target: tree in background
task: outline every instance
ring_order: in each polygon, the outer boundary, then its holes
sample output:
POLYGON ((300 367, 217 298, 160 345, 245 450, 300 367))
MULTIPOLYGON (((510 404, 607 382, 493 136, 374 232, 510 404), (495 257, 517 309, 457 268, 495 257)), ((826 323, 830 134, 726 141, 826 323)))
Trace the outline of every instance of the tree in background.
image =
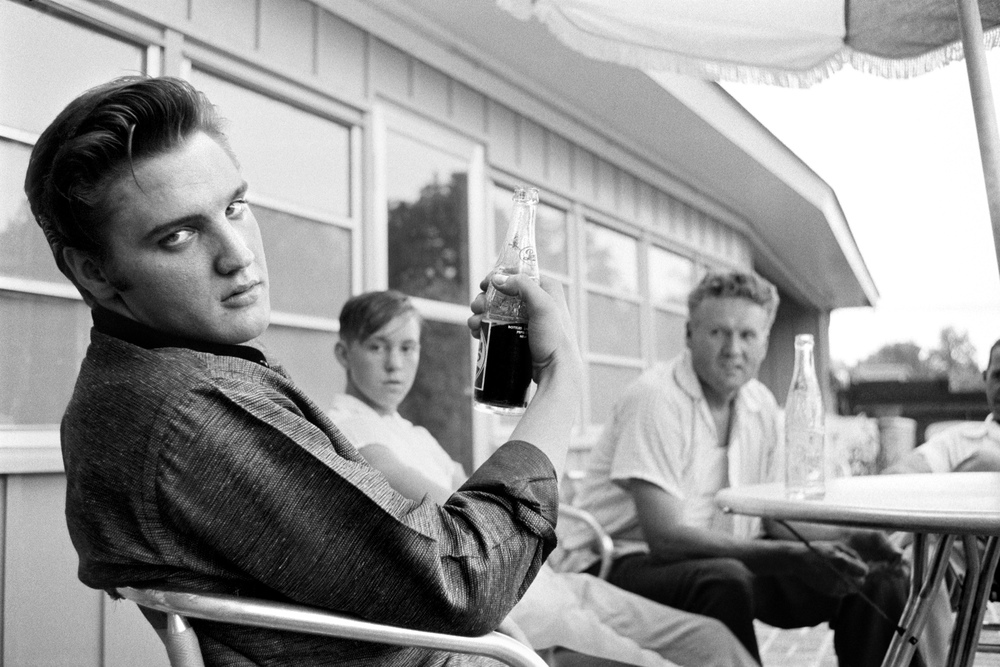
POLYGON ((940 332, 939 347, 930 351, 927 360, 928 365, 940 375, 945 375, 949 377, 971 375, 976 376, 980 375, 980 369, 976 361, 977 350, 971 341, 967 332, 958 332, 952 327, 946 327, 940 332))
POLYGON ((976 360, 977 351, 967 332, 960 332, 949 326, 940 331, 938 347, 925 350, 912 341, 891 343, 887 344, 851 368, 851 376, 872 376, 877 374, 873 370, 882 368, 888 375, 888 369, 894 369, 899 375, 911 380, 926 380, 947 377, 949 381, 964 384, 968 382, 977 382, 980 376, 980 369, 976 360))

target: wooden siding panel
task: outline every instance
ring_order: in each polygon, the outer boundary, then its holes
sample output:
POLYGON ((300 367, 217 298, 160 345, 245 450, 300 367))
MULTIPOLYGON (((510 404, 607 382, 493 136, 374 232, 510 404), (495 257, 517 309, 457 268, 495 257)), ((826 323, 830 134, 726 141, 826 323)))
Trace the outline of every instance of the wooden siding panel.
POLYGON ((637 221, 638 211, 637 189, 638 185, 637 179, 630 174, 619 169, 618 172, 618 199, 616 209, 617 213, 626 220, 633 223, 637 221))
POLYGON ((549 132, 548 140, 547 171, 548 179, 554 189, 560 190, 565 194, 573 189, 573 175, 572 171, 573 149, 571 144, 561 136, 549 132))
POLYGON ((414 61, 412 69, 412 101, 421 109, 433 118, 446 118, 450 116, 450 102, 449 79, 439 71, 430 67, 419 61, 414 61))
POLYGON ((653 224, 660 232, 669 234, 670 230, 671 204, 671 198, 663 192, 656 190, 654 196, 656 200, 656 204, 654 208, 654 219, 653 224))
POLYGON ((584 202, 591 204, 596 200, 595 173, 595 163, 596 159, 593 153, 585 149, 579 147, 575 150, 574 171, 574 178, 575 190, 584 202))
POLYGON ((331 89, 339 96, 343 96, 349 100, 362 100, 367 97, 366 74, 366 34, 361 30, 326 11, 321 11, 319 18, 317 54, 317 74, 324 87, 331 89))
POLYGON ((101 663, 101 592, 87 588, 77 578, 78 559, 69 538, 64 516, 65 478, 62 474, 11 475, 7 480, 6 544, 18 546, 7 550, 4 577, 4 665, 72 665, 76 667, 98 667, 101 663))
POLYGON ((370 60, 371 82, 374 91, 388 95, 398 100, 407 100, 410 95, 410 74, 409 57, 403 52, 379 40, 373 39, 370 42, 371 53, 370 60))
POLYGON ((451 119, 458 127, 475 136, 482 136, 486 132, 485 109, 486 101, 483 95, 460 83, 452 81, 452 90, 451 119))
POLYGON ((644 228, 649 229, 655 226, 657 217, 657 210, 659 202, 657 189, 643 180, 637 179, 636 184, 636 218, 644 228))
POLYGON ((243 0, 191 0, 191 20, 201 34, 212 35, 218 40, 213 46, 231 49, 239 53, 251 53, 256 49, 257 33, 257 16, 256 3, 243 0))
POLYGON ((596 161, 596 171, 594 180, 595 184, 595 198, 598 205, 610 212, 616 212, 618 208, 618 189, 617 176, 618 169, 604 159, 598 158, 596 161))
POLYGON ((118 0, 118 4, 140 15, 162 20, 169 23, 182 24, 188 21, 188 0, 160 0, 152 3, 147 0, 118 0))
POLYGON ((506 107, 491 101, 488 107, 488 120, 490 160, 491 164, 507 170, 515 170, 518 166, 519 143, 520 139, 518 132, 518 117, 513 111, 506 107))
POLYGON ((696 211, 685 203, 679 201, 678 212, 680 213, 678 221, 679 225, 679 234, 681 239, 685 242, 691 244, 695 243, 695 223, 694 219, 696 211))
POLYGON ((313 4, 305 0, 262 0, 261 5, 258 48, 260 55, 266 58, 271 64, 298 73, 313 74, 315 70, 315 58, 316 12, 313 4))
POLYGON ((527 180, 531 181, 533 185, 543 185, 546 180, 546 131, 538 124, 522 118, 520 124, 520 164, 521 170, 527 180))
POLYGON ((738 247, 736 253, 738 263, 742 268, 747 269, 752 268, 753 262, 753 252, 752 247, 748 239, 744 235, 737 233, 737 245, 738 247))

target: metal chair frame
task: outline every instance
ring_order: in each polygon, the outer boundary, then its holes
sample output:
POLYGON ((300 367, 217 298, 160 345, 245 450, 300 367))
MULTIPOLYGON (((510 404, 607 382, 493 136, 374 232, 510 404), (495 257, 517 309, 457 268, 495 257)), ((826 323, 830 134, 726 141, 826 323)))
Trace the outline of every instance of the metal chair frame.
POLYGON ((374 623, 318 609, 298 605, 217 594, 174 592, 160 590, 123 587, 116 590, 120 595, 142 607, 165 613, 167 617, 166 637, 161 636, 167 646, 172 667, 204 667, 197 647, 194 631, 186 619, 192 618, 394 645, 419 647, 451 652, 486 656, 513 667, 547 667, 546 662, 532 650, 508 636, 495 632, 479 637, 470 637, 429 632, 374 623), (187 633, 188 649, 184 651, 171 650, 170 638, 187 633))

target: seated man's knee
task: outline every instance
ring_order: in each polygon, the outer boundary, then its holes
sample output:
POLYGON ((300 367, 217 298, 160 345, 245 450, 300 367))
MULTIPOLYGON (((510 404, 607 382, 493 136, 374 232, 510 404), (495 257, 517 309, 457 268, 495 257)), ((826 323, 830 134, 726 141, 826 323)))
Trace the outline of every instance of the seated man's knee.
POLYGON ((723 599, 730 599, 735 605, 741 600, 749 601, 753 594, 753 573, 741 562, 735 559, 720 558, 701 561, 701 572, 699 578, 703 587, 710 589, 723 599))

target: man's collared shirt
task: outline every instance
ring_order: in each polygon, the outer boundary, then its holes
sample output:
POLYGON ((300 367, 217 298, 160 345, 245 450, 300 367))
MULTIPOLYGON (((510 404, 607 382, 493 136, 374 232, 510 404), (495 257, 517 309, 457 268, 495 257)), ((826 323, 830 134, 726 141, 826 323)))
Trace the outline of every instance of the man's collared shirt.
MULTIPOLYGON (((734 400, 728 446, 720 448, 716 425, 692 364, 690 352, 686 350, 672 361, 654 365, 629 387, 613 408, 611 419, 591 453, 589 464, 572 504, 593 514, 615 541, 617 554, 648 550, 642 534, 635 503, 622 484, 631 479, 648 481, 682 502, 684 523, 700 528, 721 531, 741 537, 758 536, 761 522, 751 517, 736 517, 722 513, 713 502, 716 492, 725 487, 776 481, 781 470, 778 410, 773 394, 757 380, 751 380, 739 390, 734 400)), ((572 525, 566 532, 560 531, 561 548, 569 552, 561 567, 576 571, 584 569, 595 560, 588 548, 581 548, 590 541, 587 532, 572 525)))

